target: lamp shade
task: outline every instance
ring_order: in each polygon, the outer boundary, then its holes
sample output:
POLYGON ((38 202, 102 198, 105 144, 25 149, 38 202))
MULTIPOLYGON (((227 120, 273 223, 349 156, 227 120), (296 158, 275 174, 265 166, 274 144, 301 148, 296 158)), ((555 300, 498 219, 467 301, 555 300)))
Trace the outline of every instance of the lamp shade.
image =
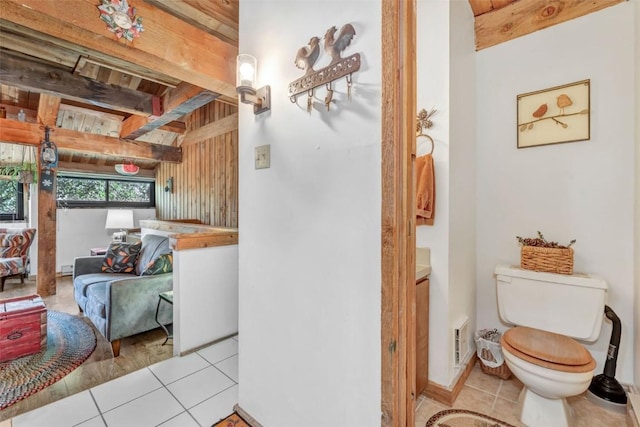
POLYGON ((237 56, 237 78, 236 87, 247 87, 254 88, 255 84, 257 68, 257 62, 256 58, 251 55, 245 54, 241 54, 237 56))
POLYGON ((105 229, 129 229, 134 227, 133 210, 129 210, 121 209, 115 210, 109 209, 107 212, 107 217, 105 227, 105 229))

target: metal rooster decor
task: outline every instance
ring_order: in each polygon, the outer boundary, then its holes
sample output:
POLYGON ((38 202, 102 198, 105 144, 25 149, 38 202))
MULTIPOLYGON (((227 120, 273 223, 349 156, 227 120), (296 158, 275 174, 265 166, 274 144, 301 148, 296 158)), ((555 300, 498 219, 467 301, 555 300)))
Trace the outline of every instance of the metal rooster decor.
POLYGON ((295 63, 298 68, 305 70, 305 76, 313 72, 314 72, 313 67, 319 56, 320 50, 319 44, 320 40, 319 38, 314 36, 310 39, 308 47, 304 46, 299 49, 295 59, 295 63))
POLYGON ((337 30, 338 29, 334 26, 328 29, 324 37, 325 46, 324 44, 325 51, 332 57, 331 66, 341 60, 341 52, 345 50, 350 44, 355 34, 355 28, 350 24, 345 24, 341 29, 336 40, 334 36, 337 30))
POLYGON ((324 50, 331 58, 329 65, 316 71, 314 67, 320 55, 320 37, 312 36, 307 46, 301 47, 298 51, 294 62, 297 67, 305 71, 305 75, 289 84, 289 95, 292 103, 297 103, 297 95, 304 92, 308 93, 307 112, 311 112, 313 103, 314 91, 318 86, 326 85, 327 91, 324 102, 328 112, 334 95, 333 82, 339 78, 346 77, 347 85, 347 98, 351 100, 352 73, 360 69, 360 54, 357 53, 345 58, 342 57, 342 52, 349 46, 356 33, 352 24, 347 23, 338 31, 337 27, 333 26, 328 29, 324 36, 324 50))

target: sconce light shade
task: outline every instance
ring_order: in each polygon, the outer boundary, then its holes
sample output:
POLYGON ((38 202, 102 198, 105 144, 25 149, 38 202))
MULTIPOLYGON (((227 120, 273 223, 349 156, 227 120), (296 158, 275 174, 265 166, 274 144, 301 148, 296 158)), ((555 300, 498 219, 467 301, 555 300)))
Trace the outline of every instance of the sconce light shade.
POLYGON ((258 89, 254 88, 257 74, 257 59, 251 55, 245 54, 241 54, 237 56, 237 80, 236 78, 237 85, 236 90, 240 97, 240 101, 246 104, 250 104, 254 106, 254 114, 259 114, 270 110, 270 86, 268 85, 258 89))
POLYGON ((257 69, 257 62, 256 58, 251 55, 245 54, 241 54, 237 56, 237 87, 248 87, 254 89, 255 82, 257 69))
POLYGON ((164 187, 164 191, 170 193, 174 192, 173 191, 173 177, 169 177, 166 182, 166 186, 164 187))

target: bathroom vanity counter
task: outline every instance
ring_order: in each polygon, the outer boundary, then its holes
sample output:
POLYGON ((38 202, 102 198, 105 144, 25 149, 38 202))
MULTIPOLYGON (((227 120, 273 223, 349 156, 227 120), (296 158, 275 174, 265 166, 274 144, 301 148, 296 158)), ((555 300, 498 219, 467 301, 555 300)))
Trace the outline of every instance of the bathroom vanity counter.
POLYGON ((418 247, 416 250, 416 282, 428 277, 431 273, 430 254, 430 248, 422 248, 418 247))
POLYGON ((428 278, 431 272, 431 266, 429 265, 424 265, 416 264, 416 282, 428 278))

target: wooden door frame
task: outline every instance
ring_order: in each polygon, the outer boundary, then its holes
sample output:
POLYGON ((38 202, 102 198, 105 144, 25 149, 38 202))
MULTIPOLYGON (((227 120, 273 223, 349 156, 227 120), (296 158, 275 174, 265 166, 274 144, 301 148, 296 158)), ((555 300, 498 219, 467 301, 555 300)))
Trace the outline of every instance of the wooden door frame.
POLYGON ((382 284, 381 321, 381 427, 413 427, 415 423, 415 245, 415 210, 413 184, 415 153, 416 93, 416 0, 382 0, 382 178, 381 268, 382 284))

